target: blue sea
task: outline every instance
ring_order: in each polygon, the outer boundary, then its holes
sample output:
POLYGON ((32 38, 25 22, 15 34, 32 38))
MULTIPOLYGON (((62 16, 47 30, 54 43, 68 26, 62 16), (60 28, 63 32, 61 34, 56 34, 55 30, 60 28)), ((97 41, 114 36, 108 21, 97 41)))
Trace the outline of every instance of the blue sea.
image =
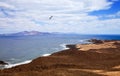
POLYGON ((7 62, 12 65, 17 65, 27 63, 36 58, 42 56, 54 53, 55 52, 61 51, 61 50, 65 49, 65 45, 68 44, 80 44, 87 43, 87 40, 91 39, 95 39, 110 40, 120 40, 120 35, 86 35, 70 34, 63 34, 65 35, 60 34, 58 35, 47 35, 31 36, 0 36, 0 60, 7 62))

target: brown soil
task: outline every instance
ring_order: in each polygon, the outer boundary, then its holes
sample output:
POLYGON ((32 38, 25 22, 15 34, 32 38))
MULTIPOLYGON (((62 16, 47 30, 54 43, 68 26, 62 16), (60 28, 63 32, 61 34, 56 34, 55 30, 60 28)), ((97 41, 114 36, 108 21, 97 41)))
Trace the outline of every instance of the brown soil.
MULTIPOLYGON (((45 57, 40 57, 32 61, 31 63, 14 67, 9 69, 0 70, 0 76, 120 76, 120 41, 106 41, 100 44, 91 44, 77 45, 77 47, 75 48, 71 48, 67 50, 65 50, 58 52, 52 54, 52 55, 45 57), (81 50, 81 46, 82 48, 83 50, 81 50), (89 50, 88 48, 89 46, 89 50), (87 51, 86 49, 87 47, 87 51)), ((75 46, 74 44, 73 46, 75 46)))

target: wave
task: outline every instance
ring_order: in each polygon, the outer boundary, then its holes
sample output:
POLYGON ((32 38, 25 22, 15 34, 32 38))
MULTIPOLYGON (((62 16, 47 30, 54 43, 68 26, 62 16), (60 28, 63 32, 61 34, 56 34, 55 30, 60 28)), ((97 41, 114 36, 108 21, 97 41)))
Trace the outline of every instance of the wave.
POLYGON ((14 64, 10 64, 10 63, 7 65, 5 65, 5 68, 10 68, 20 65, 27 64, 31 62, 32 62, 32 60, 28 60, 26 61, 14 64))
POLYGON ((68 44, 62 43, 64 44, 60 44, 60 46, 64 49, 62 50, 70 49, 65 46, 68 44))
MULTIPOLYGON (((28 60, 18 63, 12 64, 8 62, 7 61, 8 65, 4 65, 4 68, 10 68, 21 65, 30 63, 31 62, 33 61, 32 60, 28 60)), ((48 56, 52 54, 44 54, 42 55, 43 57, 48 56)), ((14 60, 16 59, 11 59, 14 60)))
POLYGON ((52 54, 44 54, 41 56, 45 57, 50 55, 52 54))
POLYGON ((82 39, 84 40, 79 40, 78 42, 82 43, 86 42, 87 39, 82 39))
MULTIPOLYGON (((12 64, 8 62, 8 65, 5 65, 4 68, 10 68, 21 65, 30 63, 31 62, 33 61, 31 60, 26 60, 28 61, 24 61, 19 63, 12 64)), ((65 46, 68 45, 64 43, 59 45, 64 49, 70 49, 65 46)), ((43 54, 42 57, 50 56, 52 54, 43 54)), ((11 60, 13 60, 13 61, 17 59, 12 58, 11 60)))
POLYGON ((77 41, 80 42, 82 44, 88 44, 92 42, 87 41, 90 39, 84 39, 77 41))

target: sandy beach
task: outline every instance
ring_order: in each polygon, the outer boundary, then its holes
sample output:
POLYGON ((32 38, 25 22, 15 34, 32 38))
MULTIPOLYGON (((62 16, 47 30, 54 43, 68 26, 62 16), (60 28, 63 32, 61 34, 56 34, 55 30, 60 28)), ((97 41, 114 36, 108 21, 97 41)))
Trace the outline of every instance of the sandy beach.
POLYGON ((40 57, 36 59, 34 59, 31 63, 22 65, 16 66, 12 68, 1 70, 0 71, 0 76, 119 76, 120 74, 120 41, 110 40, 109 41, 105 40, 92 40, 92 43, 88 44, 83 44, 69 45, 65 45, 70 48, 69 49, 64 50, 51 54, 50 56, 40 57))

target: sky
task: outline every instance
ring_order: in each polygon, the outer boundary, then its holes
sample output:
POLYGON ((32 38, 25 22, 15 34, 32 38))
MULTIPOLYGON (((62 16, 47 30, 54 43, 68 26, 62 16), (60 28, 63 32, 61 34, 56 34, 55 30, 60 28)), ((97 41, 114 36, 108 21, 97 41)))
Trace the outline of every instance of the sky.
POLYGON ((120 34, 120 0, 0 0, 0 34, 10 33, 14 33, 24 31, 31 31, 50 32, 56 32, 69 33, 88 34, 120 34))

